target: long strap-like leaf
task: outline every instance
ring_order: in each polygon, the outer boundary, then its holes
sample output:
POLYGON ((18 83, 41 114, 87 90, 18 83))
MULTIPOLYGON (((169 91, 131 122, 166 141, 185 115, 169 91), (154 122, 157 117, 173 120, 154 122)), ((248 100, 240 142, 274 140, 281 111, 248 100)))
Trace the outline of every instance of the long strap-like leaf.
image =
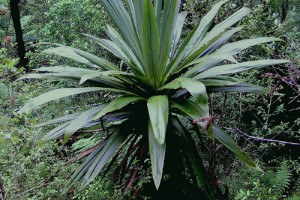
MULTIPOLYGON (((203 161, 200 154, 199 153, 190 134, 185 128, 180 121, 176 118, 172 118, 172 124, 175 128, 176 132, 180 135, 182 144, 182 148, 187 156, 192 167, 194 173, 197 178, 197 183, 199 187, 204 189, 207 194, 209 199, 213 200, 215 195, 214 194, 213 188, 212 184, 211 184, 208 176, 203 164, 203 161)), ((203 197, 206 199, 208 198, 203 197)))
POLYGON ((74 185, 83 178, 90 167, 92 163, 96 157, 102 149, 103 147, 106 143, 106 141, 102 143, 102 145, 96 147, 84 161, 76 170, 65 185, 64 190, 63 188, 63 193, 65 193, 74 185))
POLYGON ((160 49, 159 50, 160 42, 159 29, 155 15, 155 13, 151 0, 146 0, 144 4, 143 11, 143 27, 141 37, 142 46, 144 61, 144 65, 146 69, 148 77, 150 81, 152 86, 156 88, 158 87, 160 80, 160 74, 162 70, 162 66, 163 67, 159 61, 160 49))
POLYGON ((180 45, 178 49, 177 50, 175 57, 172 62, 169 63, 167 67, 165 72, 165 76, 168 76, 174 71, 184 58, 188 56, 189 52, 193 49, 195 45, 199 43, 205 35, 210 25, 218 12, 220 8, 227 0, 223 1, 222 1, 214 6, 210 11, 210 12, 206 14, 197 27, 193 29, 193 31, 189 33, 180 45))
POLYGON ((167 0, 164 2, 164 6, 160 27, 160 51, 159 49, 160 55, 160 65, 163 67, 161 71, 161 76, 165 69, 169 56, 175 28, 177 24, 176 24, 178 16, 181 3, 181 0, 167 0))
POLYGON ((79 112, 77 113, 76 113, 68 115, 62 117, 56 118, 52 120, 48 121, 47 122, 36 125, 34 126, 37 127, 41 127, 50 125, 63 122, 70 121, 75 119, 83 112, 79 112))
POLYGON ((105 91, 118 92, 125 92, 120 90, 114 89, 105 88, 97 87, 87 87, 85 88, 67 88, 57 89, 43 94, 39 96, 32 99, 23 106, 19 111, 19 113, 23 113, 28 112, 33 109, 37 108, 41 105, 48 102, 59 99, 65 97, 76 95, 89 92, 105 91))
POLYGON ((200 79, 207 78, 220 75, 227 74, 235 73, 245 71, 247 70, 260 68, 272 65, 284 64, 289 62, 291 61, 285 60, 259 60, 257 61, 252 61, 235 64, 223 65, 211 68, 205 71, 194 77, 194 79, 200 79))
POLYGON ((70 123, 71 122, 66 122, 61 125, 55 128, 46 134, 42 139, 44 141, 50 141, 56 139, 60 137, 64 134, 66 129, 70 123))
POLYGON ((259 38, 247 39, 238 41, 236 42, 226 44, 216 51, 216 53, 225 54, 230 53, 231 55, 235 55, 248 48, 254 46, 265 43, 273 42, 278 41, 282 41, 281 39, 272 37, 261 37, 259 38))
POLYGON ((81 186, 82 188, 86 186, 97 177, 97 176, 109 160, 122 144, 126 138, 124 134, 118 131, 116 131, 107 141, 105 145, 101 150, 93 159, 91 162, 91 164, 86 172, 84 176, 83 181, 81 186))
POLYGON ((269 89, 258 86, 251 84, 245 83, 237 79, 231 77, 223 76, 216 76, 218 77, 213 77, 206 79, 202 79, 198 81, 200 81, 207 87, 209 87, 209 92, 232 92, 247 93, 249 92, 266 94, 270 92, 270 90, 269 89))
POLYGON ((153 132, 151 122, 149 121, 148 129, 149 141, 149 148, 151 163, 152 169, 152 173, 153 179, 157 190, 159 187, 162 179, 163 173, 163 169, 165 157, 166 147, 166 143, 160 144, 158 142, 153 132))
POLYGON ((199 46, 204 46, 202 45, 210 41, 214 38, 216 37, 238 22, 250 13, 252 11, 248 8, 244 8, 246 7, 242 8, 241 9, 230 16, 222 22, 214 27, 203 39, 200 43, 195 46, 191 52, 192 55, 198 48, 199 50, 199 46))
POLYGON ((150 98, 149 98, 147 102, 148 111, 149 115, 150 121, 154 135, 155 138, 160 145, 164 144, 168 122, 169 112, 169 101, 167 96, 154 96, 150 98))
POLYGON ((144 99, 140 97, 134 97, 130 96, 132 97, 121 97, 117 98, 111 102, 95 116, 94 115, 94 119, 98 119, 104 116, 108 113, 118 110, 134 102, 139 101, 144 99))
POLYGON ((85 125, 93 120, 97 113, 99 113, 105 106, 106 105, 102 105, 95 107, 86 111, 82 113, 70 123, 70 124, 66 129, 64 135, 65 133, 64 141, 66 142, 75 132, 84 127, 84 125, 85 125))
POLYGON ((194 52, 191 52, 189 56, 182 62, 178 68, 180 69, 184 67, 195 60, 195 59, 200 58, 212 52, 223 44, 225 43, 235 34, 243 28, 244 27, 240 26, 227 31, 224 31, 224 32, 218 35, 205 43, 201 43, 195 47, 194 52))
POLYGON ((188 90, 190 94, 191 94, 198 105, 201 111, 202 112, 197 115, 201 115, 203 117, 207 117, 209 116, 208 97, 206 92, 206 88, 202 82, 196 81, 192 79, 186 78, 178 78, 163 87, 162 89, 177 89, 182 88, 188 90))
POLYGON ((232 138, 218 127, 217 126, 213 126, 213 131, 216 139, 225 146, 231 151, 241 160, 246 164, 251 167, 259 171, 262 171, 250 157, 238 146, 232 138))
POLYGON ((177 18, 176 25, 174 31, 174 33, 172 41, 172 47, 170 57, 173 58, 175 54, 176 49, 179 42, 180 38, 183 28, 184 24, 187 14, 187 12, 182 12, 181 14, 180 12, 177 18))
POLYGON ((108 61, 102 58, 100 58, 92 54, 85 52, 81 50, 70 47, 65 46, 62 46, 58 47, 45 50, 44 52, 49 54, 53 54, 71 59, 78 62, 88 65, 92 67, 101 68, 105 70, 119 70, 115 65, 108 61))
MULTIPOLYGON (((140 60, 142 60, 142 53, 138 35, 134 22, 130 16, 121 0, 101 0, 101 2, 105 9, 116 26, 120 32, 122 36, 134 53, 139 59, 140 60)), ((139 12, 135 12, 137 19, 142 20, 141 16, 138 16, 139 12)), ((142 2, 145 0, 140 0, 138 1, 134 1, 134 3, 142 2)), ((140 23, 137 27, 142 27, 140 23)))

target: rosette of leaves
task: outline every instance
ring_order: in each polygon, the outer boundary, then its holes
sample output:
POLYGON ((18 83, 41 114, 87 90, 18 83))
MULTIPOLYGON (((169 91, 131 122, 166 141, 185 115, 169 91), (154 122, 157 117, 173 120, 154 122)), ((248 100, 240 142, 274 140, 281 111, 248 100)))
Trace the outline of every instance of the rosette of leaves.
POLYGON ((208 92, 253 92, 264 93, 269 91, 261 87, 245 83, 228 75, 272 65, 287 63, 287 60, 263 60, 238 63, 235 56, 245 49, 255 45, 281 40, 269 37, 241 40, 236 42, 228 43, 231 38, 244 27, 235 25, 251 12, 248 8, 242 8, 222 22, 213 26, 215 17, 221 7, 226 1, 219 2, 209 11, 195 28, 183 38, 182 32, 187 13, 180 11, 181 0, 128 0, 124 3, 120 0, 101 0, 102 4, 116 27, 107 26, 106 31, 109 39, 102 39, 89 35, 85 35, 112 53, 126 64, 124 71, 109 61, 78 49, 60 45, 45 52, 58 55, 86 64, 88 68, 59 67, 42 67, 35 71, 44 73, 31 74, 24 77, 38 79, 66 79, 79 82, 80 88, 64 88, 51 91, 32 99, 21 109, 20 113, 26 112, 36 108, 50 101, 69 96, 90 92, 109 92, 116 93, 117 97, 109 103, 103 104, 88 110, 58 118, 43 124, 48 125, 58 123, 63 123, 43 137, 45 141, 53 140, 63 137, 65 141, 83 129, 90 129, 102 127, 106 130, 98 134, 106 134, 106 139, 82 154, 87 157, 71 177, 66 185, 67 189, 79 181, 83 187, 89 184, 105 166, 109 169, 115 162, 119 156, 123 156, 118 164, 115 176, 124 175, 131 165, 135 164, 134 171, 130 171, 128 185, 132 183, 144 163, 150 156, 153 178, 156 188, 159 188, 162 179, 166 152, 168 145, 166 138, 179 138, 182 151, 188 159, 191 171, 197 179, 198 186, 206 191, 208 197, 214 200, 214 190, 205 170, 201 157, 195 146, 195 142, 189 131, 183 125, 182 118, 188 118, 195 123, 213 140, 217 140, 234 153, 240 159, 249 166, 259 170, 256 164, 234 141, 231 137, 213 124, 213 116, 210 117, 208 92))

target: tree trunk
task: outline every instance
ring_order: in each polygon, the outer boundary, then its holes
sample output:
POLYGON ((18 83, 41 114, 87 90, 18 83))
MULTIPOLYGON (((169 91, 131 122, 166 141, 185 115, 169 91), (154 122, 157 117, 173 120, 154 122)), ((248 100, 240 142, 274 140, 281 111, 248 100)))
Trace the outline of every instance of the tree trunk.
POLYGON ((26 59, 26 53, 25 46, 23 38, 23 33, 21 25, 20 17, 20 13, 19 4, 20 0, 10 0, 10 7, 11 15, 13 22, 16 38, 18 55, 20 60, 19 63, 18 67, 23 67, 27 70, 25 71, 29 71, 29 69, 28 65, 29 61, 27 57, 26 59))
POLYGON ((2 180, 0 176, 0 191, 1 197, 0 195, 1 199, 6 200, 6 193, 3 181, 2 180))
POLYGON ((288 0, 284 0, 284 1, 281 6, 281 16, 280 18, 282 24, 286 19, 288 12, 289 6, 289 2, 288 0))

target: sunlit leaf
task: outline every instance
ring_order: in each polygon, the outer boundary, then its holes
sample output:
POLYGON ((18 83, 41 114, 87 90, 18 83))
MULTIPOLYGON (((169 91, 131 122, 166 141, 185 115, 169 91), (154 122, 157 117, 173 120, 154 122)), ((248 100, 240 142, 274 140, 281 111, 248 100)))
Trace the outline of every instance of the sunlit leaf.
POLYGON ((64 140, 65 142, 78 130, 82 128, 88 123, 92 121, 97 114, 98 113, 107 105, 101 105, 94 108, 88 110, 82 113, 76 118, 72 121, 71 121, 69 126, 66 129, 64 134, 65 134, 64 140))
POLYGON ((168 122, 169 110, 169 101, 167 96, 154 96, 150 98, 149 98, 147 102, 148 111, 151 125, 152 127, 153 133, 155 138, 160 145, 164 144, 168 122))
POLYGON ((94 119, 98 119, 102 117, 108 113, 118 110, 134 102, 139 101, 144 99, 140 97, 120 97, 118 98, 117 98, 111 102, 104 108, 94 117, 94 119))
POLYGON ((19 113, 23 113, 28 112, 33 109, 37 108, 41 105, 51 101, 56 100, 61 98, 80 94, 90 92, 105 91, 109 91, 116 92, 120 90, 112 89, 97 87, 86 87, 84 88, 67 88, 57 89, 43 94, 39 96, 32 99, 22 107, 19 111, 19 113))

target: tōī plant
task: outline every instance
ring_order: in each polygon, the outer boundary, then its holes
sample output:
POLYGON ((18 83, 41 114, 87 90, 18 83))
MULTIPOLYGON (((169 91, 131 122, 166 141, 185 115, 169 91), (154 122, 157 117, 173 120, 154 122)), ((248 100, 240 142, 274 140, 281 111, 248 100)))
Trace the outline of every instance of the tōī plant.
POLYGON ((144 0, 126 0, 126 6, 119 0, 101 0, 102 4, 112 20, 117 29, 107 25, 106 31, 110 39, 100 39, 90 35, 86 35, 100 45, 111 52, 125 63, 127 68, 123 71, 109 61, 86 52, 66 46, 58 45, 58 47, 46 50, 47 53, 55 54, 69 58, 87 65, 90 69, 67 67, 43 67, 36 70, 43 74, 31 74, 23 77, 41 79, 47 78, 77 80, 82 87, 78 88, 66 88, 54 90, 41 95, 29 101, 19 112, 22 113, 38 107, 44 103, 68 96, 90 92, 113 92, 119 95, 111 102, 95 107, 86 111, 62 117, 48 122, 42 125, 64 122, 45 136, 43 140, 51 140, 64 137, 65 142, 79 130, 105 127, 105 131, 98 134, 106 134, 107 138, 94 147, 83 153, 87 158, 74 173, 66 185, 67 190, 78 181, 82 181, 82 188, 90 183, 99 173, 109 160, 110 164, 106 168, 110 168, 120 154, 124 155, 115 172, 115 176, 122 175, 134 162, 136 166, 129 178, 126 188, 132 183, 148 156, 148 151, 151 159, 152 175, 156 188, 159 188, 162 179, 166 150, 172 146, 170 141, 178 141, 180 151, 172 152, 184 157, 189 168, 196 178, 195 182, 207 193, 208 198, 214 199, 215 193, 212 185, 208 177, 200 155, 195 146, 193 137, 181 122, 182 117, 190 119, 204 130, 212 140, 216 139, 234 153, 245 163, 252 168, 259 169, 253 160, 235 143, 233 139, 219 128, 213 125, 213 117, 209 115, 208 92, 268 92, 265 88, 244 83, 227 75, 234 73, 289 62, 285 60, 263 60, 238 63, 234 56, 249 47, 268 42, 279 41, 279 39, 267 37, 243 40, 223 45, 234 35, 241 30, 242 26, 232 27, 251 12, 247 7, 241 9, 220 23, 211 28, 214 19, 220 8, 226 1, 222 1, 214 6, 211 10, 201 21, 197 27, 184 38, 180 38, 187 12, 179 13, 181 0, 144 0), (124 154, 119 153, 126 148, 124 154))

